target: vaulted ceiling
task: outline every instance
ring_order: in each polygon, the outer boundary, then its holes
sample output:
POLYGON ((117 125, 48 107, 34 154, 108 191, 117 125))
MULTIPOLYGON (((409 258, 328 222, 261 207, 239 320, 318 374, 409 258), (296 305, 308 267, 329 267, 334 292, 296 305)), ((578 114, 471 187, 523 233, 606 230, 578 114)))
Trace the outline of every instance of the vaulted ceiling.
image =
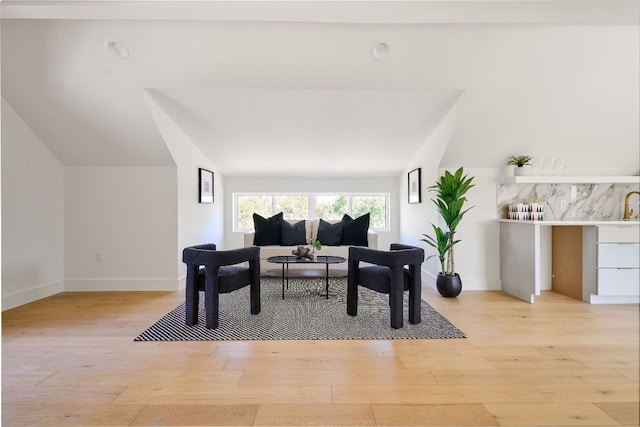
POLYGON ((4 1, 1 5, 2 95, 65 166, 167 166, 174 163, 145 103, 144 93, 152 93, 175 123, 225 175, 332 175, 396 176, 403 171, 456 102, 462 107, 441 166, 499 167, 510 154, 565 155, 572 165, 584 168, 638 168, 639 151, 639 9, 637 0, 554 1, 476 1, 214 2, 57 2, 4 1))

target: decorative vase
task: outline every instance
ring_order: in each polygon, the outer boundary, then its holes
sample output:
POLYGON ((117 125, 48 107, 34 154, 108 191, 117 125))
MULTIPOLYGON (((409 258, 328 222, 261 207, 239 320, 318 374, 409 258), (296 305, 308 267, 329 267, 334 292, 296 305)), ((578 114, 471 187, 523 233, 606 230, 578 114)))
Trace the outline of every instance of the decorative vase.
POLYGON ((522 166, 520 167, 514 167, 513 172, 514 176, 527 176, 531 175, 532 172, 530 167, 526 166, 522 166))
POLYGON ((462 288, 461 278, 457 273, 454 275, 446 275, 442 273, 438 273, 437 279, 436 283, 438 292, 444 297, 449 298, 454 298, 458 296, 461 292, 462 288))

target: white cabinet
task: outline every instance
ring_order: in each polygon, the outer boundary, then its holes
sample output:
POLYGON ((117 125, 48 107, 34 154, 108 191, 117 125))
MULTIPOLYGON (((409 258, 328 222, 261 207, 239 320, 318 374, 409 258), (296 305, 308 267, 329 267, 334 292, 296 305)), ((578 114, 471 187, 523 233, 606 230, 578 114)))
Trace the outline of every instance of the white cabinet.
POLYGON ((640 259, 640 243, 606 243, 598 242, 598 268, 638 268, 638 264, 640 259))
POLYGON ((640 224, 636 221, 521 221, 501 219, 500 224, 501 287, 503 291, 531 303, 542 290, 552 289, 553 240, 552 231, 553 226, 573 226, 582 228, 581 254, 570 259, 578 259, 577 263, 570 265, 561 262, 555 267, 579 272, 581 263, 582 300, 591 303, 623 304, 640 303, 640 224))
POLYGON ((590 303, 640 303, 640 228, 636 225, 602 225, 597 227, 597 257, 596 261, 597 273, 597 293, 590 296, 590 303))
POLYGON ((598 269, 598 296, 638 296, 638 289, 640 286, 639 273, 639 269, 613 269, 607 268, 605 269, 598 269))

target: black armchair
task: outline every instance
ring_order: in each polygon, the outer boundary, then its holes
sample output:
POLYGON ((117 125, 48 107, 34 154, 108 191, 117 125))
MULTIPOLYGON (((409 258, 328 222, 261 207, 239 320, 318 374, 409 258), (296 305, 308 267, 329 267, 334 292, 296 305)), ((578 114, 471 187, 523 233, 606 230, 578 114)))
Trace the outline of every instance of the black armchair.
POLYGON ((185 248, 183 252, 183 262, 187 265, 186 288, 186 324, 192 326, 198 322, 199 291, 205 291, 206 328, 213 329, 218 328, 219 300, 219 294, 231 292, 244 287, 250 285, 250 314, 258 314, 261 308, 260 297, 260 247, 250 247, 221 251, 216 251, 216 244, 204 244, 185 248), (249 267, 237 265, 248 261, 249 267))
POLYGON ((409 290, 409 323, 416 324, 421 322, 421 266, 424 260, 424 250, 417 247, 399 244, 391 244, 390 251, 383 251, 361 247, 350 247, 348 265, 347 313, 352 316, 357 315, 358 297, 358 286, 363 286, 378 292, 389 294, 390 316, 391 327, 395 329, 403 328, 403 292, 409 290), (360 266, 359 262, 374 264, 367 266, 360 266))

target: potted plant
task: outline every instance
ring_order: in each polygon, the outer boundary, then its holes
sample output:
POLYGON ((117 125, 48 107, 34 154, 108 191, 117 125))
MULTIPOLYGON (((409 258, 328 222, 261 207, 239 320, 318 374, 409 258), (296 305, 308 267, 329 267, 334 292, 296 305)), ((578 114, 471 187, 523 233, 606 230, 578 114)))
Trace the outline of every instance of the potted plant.
POLYGON ((461 277, 455 271, 454 246, 461 241, 454 238, 456 230, 464 215, 471 207, 463 210, 463 206, 467 200, 465 195, 470 188, 474 186, 472 182, 474 178, 464 175, 464 171, 461 166, 453 175, 447 170, 428 190, 435 191, 436 197, 432 199, 446 225, 446 231, 432 224, 435 236, 429 236, 425 234, 422 240, 437 250, 442 269, 438 274, 436 283, 439 293, 446 297, 455 297, 459 295, 462 289, 461 277))
POLYGON ((528 170, 524 166, 531 165, 532 157, 528 155, 521 155, 517 156, 513 155, 508 158, 507 165, 511 165, 515 166, 514 171, 514 175, 517 176, 528 175, 528 170))
POLYGON ((320 251, 322 249, 322 245, 319 239, 310 239, 310 244, 312 248, 312 252, 315 253, 315 249, 316 250, 320 251))

